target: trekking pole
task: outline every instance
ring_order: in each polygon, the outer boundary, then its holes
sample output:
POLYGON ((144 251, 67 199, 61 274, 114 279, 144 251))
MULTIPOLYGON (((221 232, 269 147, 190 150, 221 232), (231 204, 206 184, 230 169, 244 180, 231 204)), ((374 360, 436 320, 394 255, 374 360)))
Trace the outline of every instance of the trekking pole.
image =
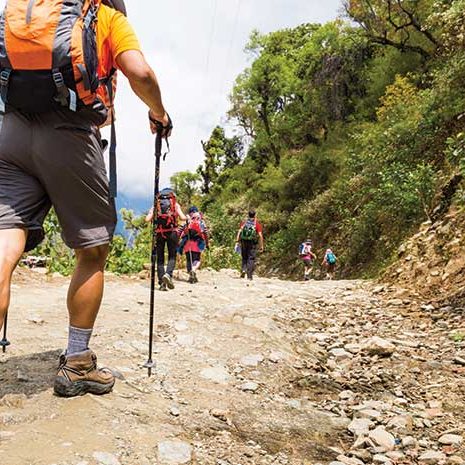
POLYGON ((153 347, 154 327, 155 279, 157 255, 157 243, 155 230, 157 223, 157 199, 159 191, 160 168, 162 153, 161 154, 162 144, 162 139, 163 127, 160 123, 156 122, 157 130, 155 144, 155 171, 154 190, 152 226, 152 239, 151 262, 150 304, 149 333, 149 354, 147 362, 143 366, 148 369, 148 375, 150 378, 152 374, 152 370, 156 365, 153 359, 153 347))
POLYGON ((11 345, 10 344, 10 343, 7 339, 7 325, 8 313, 6 313, 4 318, 3 331, 3 337, 1 341, 0 340, 0 345, 2 348, 2 352, 5 353, 6 351, 7 346, 11 345))
MULTIPOLYGON (((191 244, 189 244, 189 249, 190 247, 189 254, 191 270, 190 273, 191 274, 193 270, 193 264, 192 255, 191 244)), ((192 241, 191 240, 189 225, 187 222, 187 234, 188 242, 192 241)), ((190 278, 191 280, 191 275, 190 278)))

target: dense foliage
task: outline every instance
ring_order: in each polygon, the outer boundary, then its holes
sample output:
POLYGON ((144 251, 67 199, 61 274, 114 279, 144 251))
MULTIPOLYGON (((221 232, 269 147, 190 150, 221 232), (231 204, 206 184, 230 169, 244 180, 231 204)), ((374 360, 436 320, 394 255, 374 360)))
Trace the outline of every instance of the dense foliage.
MULTIPOLYGON (((447 181, 464 167, 464 107, 465 56, 464 1, 411 0, 352 0, 344 4, 349 21, 339 20, 323 25, 309 24, 264 35, 254 32, 246 49, 253 62, 238 78, 231 95, 230 117, 241 129, 248 143, 247 154, 225 168, 207 149, 204 169, 215 166, 203 199, 207 212, 218 224, 219 243, 231 247, 234 229, 249 207, 257 208, 267 234, 267 252, 263 260, 267 267, 290 273, 297 267, 296 248, 306 236, 313 237, 317 252, 331 244, 341 259, 343 271, 350 275, 373 274, 388 262, 399 243, 423 221, 429 219, 447 181)), ((212 147, 219 131, 217 127, 206 147, 212 147)))

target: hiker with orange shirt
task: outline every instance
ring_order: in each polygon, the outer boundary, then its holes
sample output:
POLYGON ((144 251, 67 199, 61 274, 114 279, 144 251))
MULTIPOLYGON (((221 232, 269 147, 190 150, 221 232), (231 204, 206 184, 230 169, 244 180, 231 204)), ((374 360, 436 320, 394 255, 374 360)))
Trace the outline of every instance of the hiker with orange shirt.
POLYGON ((120 0, 84 0, 80 2, 69 2, 65 0, 34 2, 7 0, 4 14, 0 17, 0 113, 4 114, 0 134, 0 321, 5 323, 10 300, 11 277, 23 252, 33 250, 44 238, 43 220, 53 205, 63 231, 64 242, 76 253, 76 267, 68 290, 69 331, 67 351, 61 356, 54 388, 56 395, 70 397, 86 393, 103 394, 110 392, 116 380, 110 370, 98 369, 96 356, 89 348, 89 342, 102 299, 106 258, 116 225, 115 197, 116 193, 115 150, 113 101, 116 88, 116 73, 120 71, 127 77, 133 91, 148 107, 150 130, 155 133, 158 124, 162 126, 164 136, 170 136, 172 125, 163 105, 159 86, 155 74, 144 58, 137 38, 125 15, 124 3, 120 0), (108 122, 112 124, 112 140, 110 144, 110 179, 107 178, 99 127, 108 122))

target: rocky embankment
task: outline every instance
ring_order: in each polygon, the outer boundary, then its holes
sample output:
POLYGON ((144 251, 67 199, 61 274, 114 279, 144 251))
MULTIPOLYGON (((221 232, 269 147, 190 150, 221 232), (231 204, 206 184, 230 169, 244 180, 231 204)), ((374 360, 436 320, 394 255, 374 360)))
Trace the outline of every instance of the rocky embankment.
POLYGON ((435 223, 427 222, 422 225, 419 231, 400 247, 398 253, 398 261, 387 270, 385 280, 409 289, 411 293, 421 296, 438 309, 448 310, 449 305, 456 307, 463 307, 465 303, 465 213, 457 208, 451 208, 447 214, 435 223))
POLYGON ((425 299, 397 286, 376 286, 368 282, 331 281, 287 282, 271 279, 256 279, 251 286, 232 272, 204 272, 198 285, 192 286, 181 280, 173 293, 157 293, 156 322, 156 375, 149 379, 141 366, 146 359, 147 318, 149 294, 147 280, 111 278, 92 344, 102 363, 113 368, 119 379, 113 393, 102 398, 89 396, 65 400, 53 397, 51 387, 57 357, 66 342, 66 312, 64 308, 67 281, 63 278, 30 277, 26 272, 15 286, 9 322, 12 345, 0 361, 0 456, 7 465, 158 465, 180 464, 231 465, 277 465, 464 464, 465 408, 465 331, 462 313, 450 311, 438 318, 436 309, 425 299))

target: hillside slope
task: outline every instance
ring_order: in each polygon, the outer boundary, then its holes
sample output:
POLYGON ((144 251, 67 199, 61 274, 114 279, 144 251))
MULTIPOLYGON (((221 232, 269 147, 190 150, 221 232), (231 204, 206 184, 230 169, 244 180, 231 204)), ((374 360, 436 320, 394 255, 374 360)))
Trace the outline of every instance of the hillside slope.
POLYGON ((453 206, 444 217, 436 222, 427 222, 422 225, 419 232, 405 242, 399 249, 399 260, 389 268, 384 277, 389 281, 404 286, 435 302, 450 302, 458 305, 465 300, 465 212, 453 206))

